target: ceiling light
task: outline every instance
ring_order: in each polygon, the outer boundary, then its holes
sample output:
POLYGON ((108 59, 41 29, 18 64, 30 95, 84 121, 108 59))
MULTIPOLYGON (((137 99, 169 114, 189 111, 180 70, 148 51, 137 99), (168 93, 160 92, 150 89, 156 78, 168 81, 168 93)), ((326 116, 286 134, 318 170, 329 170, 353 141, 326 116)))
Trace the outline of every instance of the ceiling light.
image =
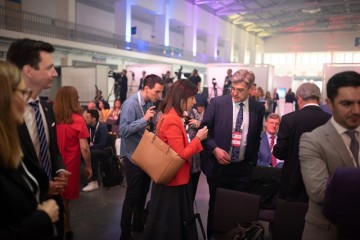
POLYGON ((306 9, 302 9, 303 14, 304 13, 308 13, 313 14, 317 13, 321 11, 321 8, 308 8, 306 9))

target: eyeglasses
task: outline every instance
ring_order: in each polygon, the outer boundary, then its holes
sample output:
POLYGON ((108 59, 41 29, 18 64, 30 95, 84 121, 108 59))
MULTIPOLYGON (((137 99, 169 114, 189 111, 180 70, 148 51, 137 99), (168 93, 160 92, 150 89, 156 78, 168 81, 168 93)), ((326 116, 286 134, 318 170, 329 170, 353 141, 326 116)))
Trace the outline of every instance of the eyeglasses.
POLYGON ((20 92, 23 96, 24 100, 27 101, 30 97, 32 93, 32 90, 30 89, 23 89, 15 88, 14 91, 16 91, 20 92))
POLYGON ((249 89, 247 88, 236 88, 231 86, 231 91, 236 91, 238 93, 243 93, 247 90, 249 89))

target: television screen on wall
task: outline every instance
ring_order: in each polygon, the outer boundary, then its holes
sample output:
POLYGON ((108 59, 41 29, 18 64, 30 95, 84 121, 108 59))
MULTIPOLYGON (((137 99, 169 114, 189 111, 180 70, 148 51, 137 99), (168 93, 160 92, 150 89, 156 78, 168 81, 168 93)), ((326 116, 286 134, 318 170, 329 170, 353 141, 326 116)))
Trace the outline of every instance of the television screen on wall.
POLYGON ((279 98, 284 98, 286 94, 286 88, 277 88, 277 92, 279 96, 279 98))

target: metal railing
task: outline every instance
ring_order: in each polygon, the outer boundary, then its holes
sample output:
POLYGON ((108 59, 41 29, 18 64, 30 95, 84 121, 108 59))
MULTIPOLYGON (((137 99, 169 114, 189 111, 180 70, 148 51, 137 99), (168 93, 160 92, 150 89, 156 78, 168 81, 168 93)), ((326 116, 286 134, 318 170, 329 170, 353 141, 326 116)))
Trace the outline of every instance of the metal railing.
POLYGON ((0 29, 2 29, 19 32, 46 37, 96 45, 107 47, 134 51, 172 58, 195 62, 205 63, 224 62, 224 59, 220 58, 215 58, 205 54, 198 54, 197 56, 193 56, 192 52, 182 49, 162 45, 136 38, 132 38, 130 43, 124 42, 125 36, 111 32, 87 26, 60 20, 32 13, 24 11, 20 11, 11 9, 6 9, 2 6, 0 6, 0 29))

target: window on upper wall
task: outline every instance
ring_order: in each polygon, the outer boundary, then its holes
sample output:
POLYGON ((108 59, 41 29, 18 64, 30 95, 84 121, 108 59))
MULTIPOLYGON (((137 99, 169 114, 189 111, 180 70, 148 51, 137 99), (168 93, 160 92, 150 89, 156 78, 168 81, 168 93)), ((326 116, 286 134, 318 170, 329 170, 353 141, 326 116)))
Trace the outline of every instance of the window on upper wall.
POLYGON ((353 63, 360 63, 360 52, 354 52, 353 59, 353 63))
POLYGON ((331 63, 331 53, 329 52, 321 52, 323 53, 319 53, 319 64, 323 65, 323 64, 327 63, 331 63))
POLYGON ((359 61, 354 61, 355 53, 356 52, 334 52, 333 55, 333 63, 359 63, 359 61))

